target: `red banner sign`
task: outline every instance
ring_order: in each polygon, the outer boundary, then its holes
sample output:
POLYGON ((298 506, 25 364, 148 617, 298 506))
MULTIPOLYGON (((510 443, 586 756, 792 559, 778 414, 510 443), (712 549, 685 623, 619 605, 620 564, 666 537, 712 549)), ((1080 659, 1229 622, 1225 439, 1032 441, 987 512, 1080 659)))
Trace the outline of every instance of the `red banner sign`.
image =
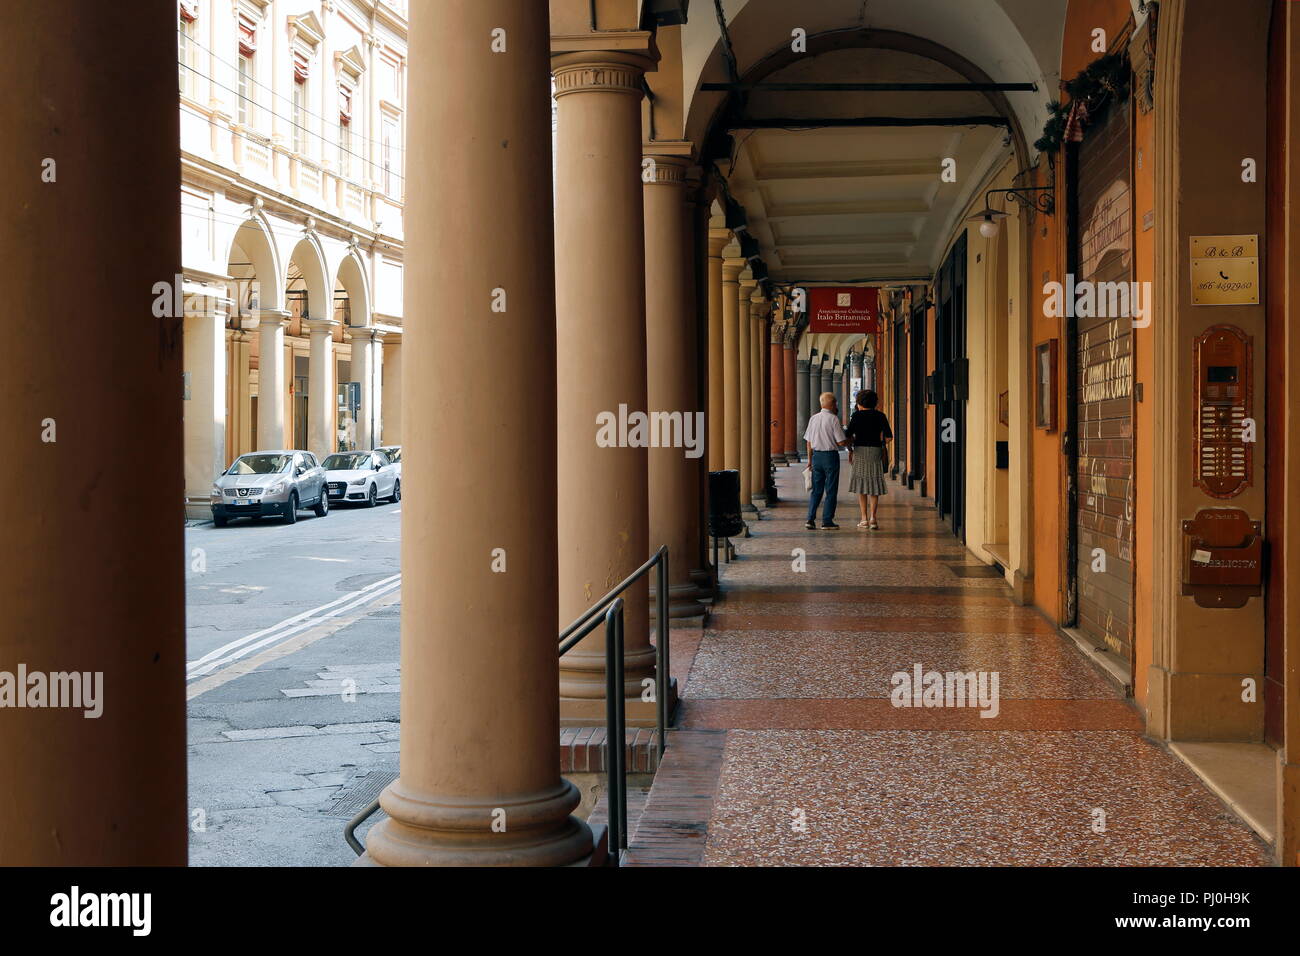
POLYGON ((878 301, 878 290, 874 287, 808 287, 808 305, 810 313, 809 331, 813 333, 850 333, 871 334, 879 331, 878 301))

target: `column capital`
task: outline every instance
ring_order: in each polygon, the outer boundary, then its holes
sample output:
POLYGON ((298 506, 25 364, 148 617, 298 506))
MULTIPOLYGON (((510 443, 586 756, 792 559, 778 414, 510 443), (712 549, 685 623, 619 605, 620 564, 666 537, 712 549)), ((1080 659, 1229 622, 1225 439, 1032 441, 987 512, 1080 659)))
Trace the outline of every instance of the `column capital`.
MULTIPOLYGON (((645 73, 654 70, 658 57, 651 41, 648 51, 600 49, 560 51, 553 37, 551 63, 555 84, 555 96, 557 100, 565 95, 581 92, 617 93, 632 95, 639 98, 643 96, 643 78, 645 73)), ((611 42, 603 34, 592 38, 596 43, 605 44, 611 42)))
MULTIPOLYGON (((750 275, 746 276, 743 275, 738 277, 738 282, 742 290, 741 297, 752 301, 752 293, 757 287, 757 280, 750 275)), ((743 260, 746 265, 746 272, 748 264, 748 260, 743 260)))
POLYGON ((279 327, 284 329, 289 323, 292 314, 286 310, 270 309, 259 309, 253 311, 260 327, 269 328, 279 327))
POLYGON ((724 250, 731 240, 731 233, 723 227, 715 226, 711 220, 708 232, 708 253, 710 258, 721 258, 724 250))
POLYGON ((745 268, 747 264, 747 260, 739 258, 724 257, 722 262, 723 276, 724 282, 733 283, 737 282, 740 274, 745 268))
POLYGON ((365 327, 349 327, 345 334, 348 339, 355 342, 372 342, 379 343, 386 334, 386 331, 367 326, 365 327))
POLYGON ((341 321, 331 318, 310 318, 302 320, 302 324, 313 334, 332 334, 333 329, 341 325, 341 321))
POLYGON ((792 325, 785 327, 785 331, 784 348, 794 350, 798 336, 798 330, 792 325))
POLYGON ((683 187, 688 186, 687 177, 690 161, 689 157, 661 154, 653 151, 648 144, 643 150, 642 181, 644 185, 661 185, 683 187), (648 159, 652 165, 647 167, 643 164, 648 159))
POLYGON ((773 322, 770 326, 770 345, 783 345, 786 338, 786 331, 783 326, 773 322))

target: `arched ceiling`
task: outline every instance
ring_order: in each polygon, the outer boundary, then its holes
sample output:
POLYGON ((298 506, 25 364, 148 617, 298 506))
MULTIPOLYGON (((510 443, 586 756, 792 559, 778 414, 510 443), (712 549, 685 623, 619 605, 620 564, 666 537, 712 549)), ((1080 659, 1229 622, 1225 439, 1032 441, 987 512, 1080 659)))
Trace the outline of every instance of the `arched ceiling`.
MULTIPOLYGON (((743 120, 733 130, 732 157, 719 163, 732 194, 741 202, 773 279, 779 281, 922 280, 934 273, 957 218, 997 169, 1037 136, 1045 118, 1045 103, 1056 96, 1066 0, 864 0, 723 0, 739 76, 749 83, 1034 83, 1037 92, 753 91, 744 95, 743 120), (910 126, 799 126, 799 118, 836 120, 861 117, 907 118, 910 126), (790 50, 794 29, 807 31, 808 53, 790 50), (953 119, 990 116, 1005 125, 953 123, 953 119), (955 160, 956 182, 945 182, 940 176, 946 158, 955 160), (776 119, 782 128, 751 128, 776 119)), ((722 112, 728 94, 700 89, 701 83, 730 81, 711 0, 699 0, 681 34, 688 137, 702 144, 722 112)))

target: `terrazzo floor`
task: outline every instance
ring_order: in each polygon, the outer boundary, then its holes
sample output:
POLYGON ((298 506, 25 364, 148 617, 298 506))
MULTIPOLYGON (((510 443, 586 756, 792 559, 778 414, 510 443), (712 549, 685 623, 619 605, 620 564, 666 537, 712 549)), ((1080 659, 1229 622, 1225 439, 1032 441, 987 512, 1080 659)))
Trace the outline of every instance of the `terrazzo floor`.
POLYGON ((723 595, 703 632, 675 631, 671 661, 684 701, 663 762, 636 821, 624 865, 1024 865, 1270 865, 1270 850, 1175 757, 1143 735, 1143 722, 1131 704, 1035 611, 1013 605, 1004 582, 952 537, 929 503, 894 483, 880 505, 880 531, 858 531, 856 500, 842 493, 838 506, 839 531, 805 531, 806 497, 797 465, 777 473, 782 503, 751 524, 752 538, 736 539, 737 559, 722 568, 723 595), (950 680, 929 698, 898 689, 904 676, 912 680, 919 673, 972 674, 970 684, 950 680))

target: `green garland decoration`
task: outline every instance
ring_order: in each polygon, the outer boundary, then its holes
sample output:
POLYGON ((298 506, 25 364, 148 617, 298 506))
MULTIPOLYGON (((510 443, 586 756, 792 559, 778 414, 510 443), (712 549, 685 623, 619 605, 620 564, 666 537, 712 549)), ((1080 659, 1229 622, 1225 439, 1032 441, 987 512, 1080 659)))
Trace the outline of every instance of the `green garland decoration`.
POLYGON ((1037 151, 1052 154, 1058 152, 1063 142, 1070 113, 1075 102, 1082 102, 1093 116, 1107 100, 1114 98, 1118 103, 1126 100, 1130 92, 1131 70, 1127 56, 1122 53, 1112 53, 1099 58, 1062 86, 1070 98, 1068 105, 1054 100, 1047 104, 1049 117, 1043 128, 1043 134, 1033 145, 1037 151))

